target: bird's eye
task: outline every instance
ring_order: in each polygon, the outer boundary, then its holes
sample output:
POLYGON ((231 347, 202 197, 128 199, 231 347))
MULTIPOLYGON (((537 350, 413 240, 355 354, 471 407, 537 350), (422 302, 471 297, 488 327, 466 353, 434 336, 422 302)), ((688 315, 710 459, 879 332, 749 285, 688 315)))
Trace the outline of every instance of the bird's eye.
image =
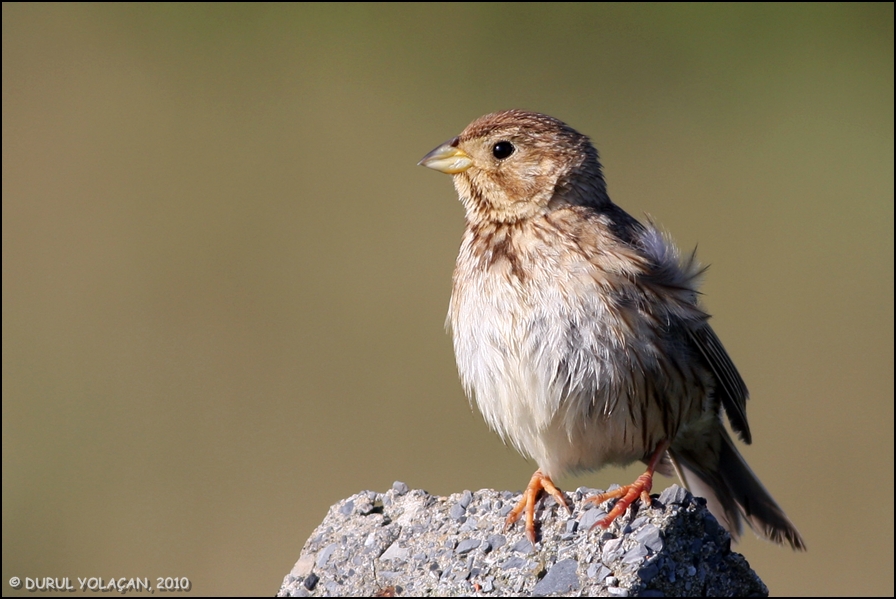
POLYGON ((506 159, 508 157, 513 153, 515 149, 512 143, 505 141, 500 141, 495 144, 492 149, 493 155, 496 158, 500 160, 506 159))

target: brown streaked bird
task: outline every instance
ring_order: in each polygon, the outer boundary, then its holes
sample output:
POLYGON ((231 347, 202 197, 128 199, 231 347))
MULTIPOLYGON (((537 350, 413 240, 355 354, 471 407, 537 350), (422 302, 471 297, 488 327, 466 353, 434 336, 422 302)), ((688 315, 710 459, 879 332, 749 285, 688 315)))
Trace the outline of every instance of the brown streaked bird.
POLYGON ((629 486, 591 498, 595 503, 618 497, 615 506, 599 524, 606 528, 638 498, 649 505, 654 470, 671 476, 673 468, 694 494, 705 497, 711 511, 736 539, 744 521, 764 538, 804 550, 803 538, 740 455, 722 422, 722 411, 742 441, 752 442, 745 411, 748 390, 698 303, 697 283, 702 271, 693 254, 683 260, 672 243, 650 223, 642 224, 609 200, 597 151, 588 138, 551 116, 516 109, 486 115, 472 122, 461 134, 427 154, 419 164, 451 175, 466 213, 466 226, 457 260, 448 317, 461 381, 492 429, 538 466, 518 504, 506 519, 509 527, 525 512, 527 537, 535 543, 535 504, 542 490, 569 506, 551 479, 566 473, 645 461, 648 470, 629 486))

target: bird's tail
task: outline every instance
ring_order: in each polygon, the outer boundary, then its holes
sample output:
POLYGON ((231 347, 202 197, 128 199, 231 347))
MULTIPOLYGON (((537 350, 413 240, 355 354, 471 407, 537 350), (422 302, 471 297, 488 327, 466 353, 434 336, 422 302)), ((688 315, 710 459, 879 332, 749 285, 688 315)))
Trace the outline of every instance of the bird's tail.
POLYGON ((719 432, 721 436, 717 463, 707 463, 705 451, 702 456, 698 453, 679 448, 670 448, 669 453, 678 475, 694 495, 706 498, 709 510, 729 532, 735 540, 740 535, 743 519, 758 534, 778 544, 788 543, 796 550, 806 550, 803 539, 793 524, 762 484, 739 453, 727 432, 720 427, 719 432))

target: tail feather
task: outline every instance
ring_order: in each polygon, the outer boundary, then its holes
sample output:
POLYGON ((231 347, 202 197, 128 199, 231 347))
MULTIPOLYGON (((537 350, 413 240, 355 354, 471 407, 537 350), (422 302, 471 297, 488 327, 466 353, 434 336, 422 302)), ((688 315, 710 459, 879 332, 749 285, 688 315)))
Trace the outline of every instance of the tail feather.
POLYGON ((708 508, 736 540, 740 536, 743 520, 758 534, 778 544, 789 543, 795 550, 805 550, 806 546, 797 529, 762 484, 739 453, 725 430, 720 428, 721 436, 717 463, 706 465, 699 454, 675 448, 669 450, 675 468, 684 483, 694 495, 706 498, 708 508))

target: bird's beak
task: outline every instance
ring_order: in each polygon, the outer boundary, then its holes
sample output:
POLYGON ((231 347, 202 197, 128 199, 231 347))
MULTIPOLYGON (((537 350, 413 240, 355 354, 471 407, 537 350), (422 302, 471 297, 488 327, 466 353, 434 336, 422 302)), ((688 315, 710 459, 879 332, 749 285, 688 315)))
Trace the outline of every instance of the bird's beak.
POLYGON ((450 141, 443 144, 428 153, 418 164, 448 174, 455 174, 463 172, 472 166, 473 162, 470 156, 465 152, 457 147, 458 142, 458 138, 455 138, 450 141))

